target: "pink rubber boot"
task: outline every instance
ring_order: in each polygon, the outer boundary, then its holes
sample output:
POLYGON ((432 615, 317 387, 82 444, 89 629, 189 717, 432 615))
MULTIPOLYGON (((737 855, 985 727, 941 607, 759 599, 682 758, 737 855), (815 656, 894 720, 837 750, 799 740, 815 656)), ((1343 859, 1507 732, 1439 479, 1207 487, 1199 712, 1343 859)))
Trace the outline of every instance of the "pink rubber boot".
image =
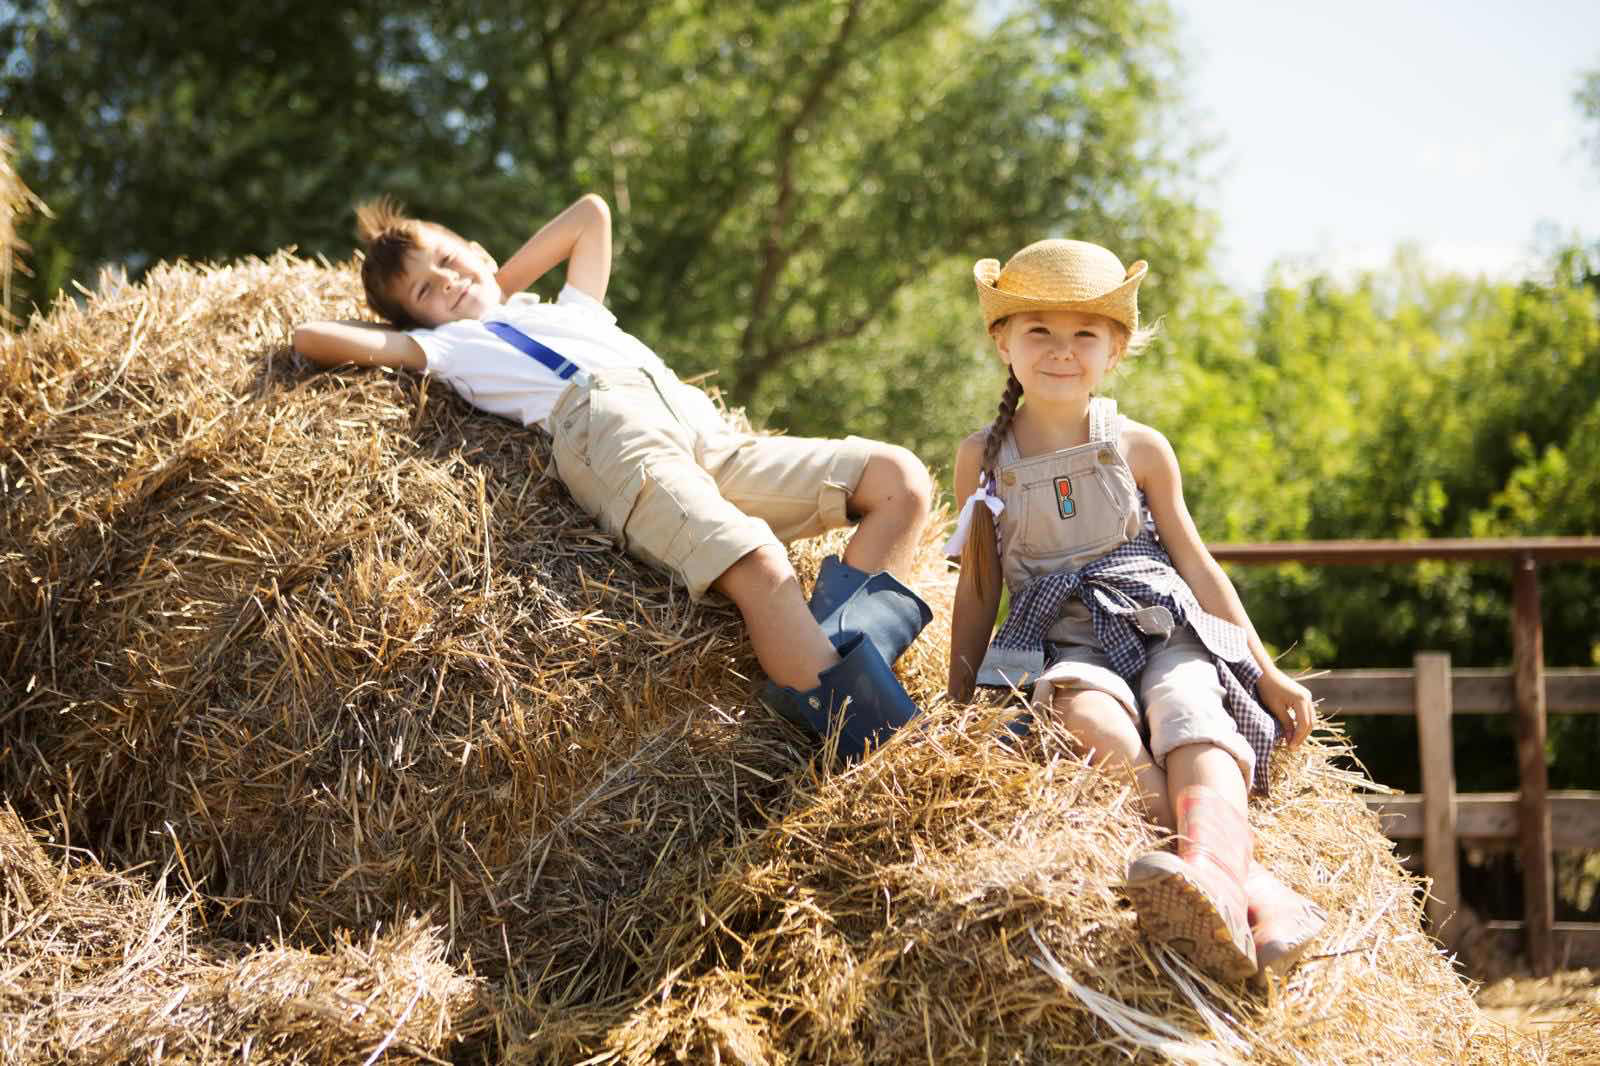
POLYGON ((1243 881, 1250 864, 1252 843, 1244 813, 1233 808, 1217 791, 1200 784, 1184 788, 1174 799, 1179 837, 1178 854, 1162 851, 1149 853, 1131 862, 1123 890, 1133 904, 1141 927, 1152 940, 1169 946, 1195 963, 1200 969, 1224 981, 1238 981, 1255 975, 1258 968, 1243 881))
POLYGON ((1326 914, 1319 907, 1284 884, 1266 869, 1251 860, 1244 885, 1257 961, 1261 972, 1283 976, 1295 966, 1326 923, 1326 914))

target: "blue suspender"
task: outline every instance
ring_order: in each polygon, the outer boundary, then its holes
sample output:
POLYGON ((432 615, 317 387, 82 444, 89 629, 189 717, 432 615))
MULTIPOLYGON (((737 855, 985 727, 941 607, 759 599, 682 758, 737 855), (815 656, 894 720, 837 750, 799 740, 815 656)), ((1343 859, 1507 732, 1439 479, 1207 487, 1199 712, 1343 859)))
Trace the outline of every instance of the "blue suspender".
POLYGON ((497 336, 544 366, 562 380, 567 380, 581 374, 587 377, 580 368, 545 345, 523 333, 515 327, 503 322, 487 321, 484 326, 497 336))

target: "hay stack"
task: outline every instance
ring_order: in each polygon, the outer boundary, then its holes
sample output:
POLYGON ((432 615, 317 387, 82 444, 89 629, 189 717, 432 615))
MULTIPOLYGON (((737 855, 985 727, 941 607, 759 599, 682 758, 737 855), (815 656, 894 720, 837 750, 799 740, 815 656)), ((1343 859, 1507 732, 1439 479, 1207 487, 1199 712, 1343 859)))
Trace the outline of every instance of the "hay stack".
POLYGON ((15 169, 15 146, 8 134, 0 129, 0 330, 9 328, 17 321, 11 311, 13 277, 15 272, 30 273, 21 255, 29 248, 19 235, 18 225, 27 215, 37 212, 49 216, 48 208, 27 186, 15 169))
MULTIPOLYGON (((1264 852, 1336 914, 1329 956, 1309 964, 1275 998, 1210 987, 1145 949, 1110 889, 1127 855, 1153 840, 1118 783, 1075 763, 1048 731, 1013 751, 983 708, 944 708, 860 768, 832 775, 809 761, 810 747, 750 701, 756 669, 731 610, 691 605, 659 575, 620 556, 549 476, 546 442, 408 375, 304 372, 283 349, 295 322, 358 313, 355 273, 282 256, 223 267, 170 266, 31 324, 0 364, 0 693, 0 783, 29 817, 52 812, 115 867, 181 868, 212 928, 244 942, 328 943, 341 931, 431 915, 455 967, 486 977, 488 1018, 458 1059, 797 1062, 1122 1060, 1154 1017, 1200 1062, 1230 1054, 1283 1062, 1362 1061, 1379 1045, 1421 1062, 1538 1061, 1537 1051, 1494 1036, 1420 926, 1414 890, 1332 759, 1332 740, 1282 763, 1273 800, 1256 815, 1264 852)), ((909 688, 925 704, 943 688, 949 600, 930 534, 923 584, 940 617, 901 666, 909 688)), ((804 576, 843 539, 837 534, 796 550, 804 576)))
POLYGON ((274 947, 220 953, 214 945, 201 946, 201 924, 192 900, 176 901, 82 859, 52 861, 12 810, 0 809, 0 959, 1 1059, 7 1062, 142 1062, 146 1061, 291 1063, 358 1061, 383 1048, 395 1062, 431 1062, 454 1039, 457 1019, 471 1012, 475 984, 443 962, 443 944, 419 922, 372 937, 359 947, 343 936, 329 954, 274 947))
POLYGON ((1128 858, 1155 843, 1124 782, 1082 768, 1066 751, 1066 737, 1048 728, 1017 750, 1007 750, 977 709, 965 709, 928 722, 921 735, 899 736, 882 757, 822 783, 728 863, 723 875, 662 939, 658 993, 619 1022, 578 1042, 604 1044, 621 1063, 722 1058, 743 1062, 1113 1062, 1132 1049, 1188 1062, 1370 1063, 1380 1040, 1384 1062, 1540 1062, 1538 1048, 1485 1021, 1462 983, 1422 933, 1416 888, 1380 841, 1376 821, 1351 790, 1351 774, 1332 765, 1338 739, 1325 734, 1311 749, 1279 760, 1273 796, 1253 812, 1267 861, 1332 912, 1332 925, 1314 957, 1271 993, 1217 986, 1142 940, 1113 888, 1128 858))
POLYGON ((31 816, 61 807, 74 835, 115 865, 167 864, 181 842, 186 869, 238 939, 309 938, 429 911, 443 924, 454 955, 489 977, 529 970, 506 988, 564 1003, 621 995, 654 928, 652 908, 697 884, 693 861, 768 819, 807 747, 770 715, 746 724, 754 665, 732 609, 696 608, 656 573, 622 558, 546 474, 547 448, 527 430, 476 414, 439 388, 381 373, 311 374, 291 366, 282 347, 296 321, 358 312, 356 276, 284 257, 217 268, 157 267, 143 284, 106 291, 80 308, 66 303, 24 333, 0 371, 0 667, 12 710, 0 723, 6 789, 31 816))
POLYGON ((1552 1036, 1552 1042, 1560 1049, 1557 1053, 1561 1062, 1576 1066, 1600 1066, 1600 1003, 1594 1003, 1581 1008, 1576 1017, 1569 1023, 1560 1026, 1552 1036))

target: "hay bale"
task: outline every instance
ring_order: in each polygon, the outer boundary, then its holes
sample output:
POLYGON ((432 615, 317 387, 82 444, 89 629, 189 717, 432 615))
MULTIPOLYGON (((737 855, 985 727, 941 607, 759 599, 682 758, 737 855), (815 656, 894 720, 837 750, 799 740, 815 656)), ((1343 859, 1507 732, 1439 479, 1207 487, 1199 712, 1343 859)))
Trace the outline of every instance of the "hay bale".
MULTIPOLYGON (((245 943, 329 944, 343 931, 429 914, 442 928, 447 960, 486 979, 489 1018, 457 1056, 526 1061, 890 1061, 1121 1061, 1163 1023, 1171 1055, 1295 1062, 1367 1061, 1376 1045, 1420 1062, 1539 1061, 1537 1052, 1493 1033, 1421 925, 1415 890, 1359 800, 1332 737, 1279 763, 1274 798, 1253 814, 1268 859, 1335 913, 1329 948, 1272 996, 1211 986, 1142 944, 1112 888, 1128 855, 1154 841, 1120 782, 1073 761, 1049 730, 1014 749, 984 707, 942 707, 859 768, 830 774, 803 740, 751 702, 756 667, 731 609, 692 604, 658 574, 619 555, 553 479, 543 436, 480 414, 420 378, 374 372, 304 373, 283 349, 295 322, 358 314, 360 288, 350 264, 330 268, 281 254, 266 262, 158 267, 138 286, 114 286, 33 322, 0 359, 0 576, 1 787, 31 817, 56 811, 74 837, 117 866, 181 867, 213 929, 245 943)), ((934 603, 937 620, 900 666, 912 696, 929 705, 943 689, 951 589, 929 533, 919 585, 934 603)), ((793 552, 803 578, 844 538, 836 533, 793 552)))
POLYGON ((1157 842, 1134 803, 1131 783, 1086 767, 1067 752, 1067 737, 1047 726, 1022 746, 1005 744, 1003 727, 979 708, 950 708, 893 740, 877 759, 808 786, 783 818, 735 852, 704 897, 689 901, 656 945, 656 983, 626 1016, 593 1019, 590 1032, 554 1031, 536 1058, 558 1062, 580 1047, 604 1046, 613 1062, 1120 1062, 1135 1054, 1193 1062, 1368 1063, 1379 1045, 1387 1062, 1544 1062, 1539 1045, 1488 1022, 1420 924, 1419 885, 1400 867, 1337 759, 1344 751, 1332 733, 1276 762, 1273 797, 1252 809, 1264 859, 1333 915, 1326 939, 1286 983, 1270 989, 1219 986, 1143 940, 1114 888, 1128 859, 1157 842))
POLYGON ((0 374, 0 665, 14 711, 0 722, 6 789, 33 815, 52 810, 59 794, 71 831, 116 865, 169 862, 179 841, 195 884, 225 908, 228 933, 251 942, 286 933, 313 940, 426 911, 443 921, 455 957, 490 977, 527 967, 515 985, 567 1003, 621 994, 653 929, 651 883, 693 884, 684 861, 765 822, 810 747, 764 711, 749 723, 755 666, 732 608, 696 607, 657 573, 623 558, 547 474, 549 451, 541 436, 478 413, 416 378, 367 372, 310 374, 291 366, 283 346, 295 322, 358 313, 356 274, 282 257, 218 267, 158 266, 144 282, 59 307, 20 336, 0 374))
POLYGON ((1550 1041, 1555 1049, 1551 1061, 1569 1066, 1600 1066, 1600 1001, 1580 1007, 1575 1018, 1558 1026, 1551 1035, 1550 1041))
POLYGON ((92 860, 52 861, 10 807, 0 810, 0 971, 0 1058, 7 1062, 149 1062, 221 1063, 245 1060, 267 1063, 350 1062, 382 1050, 395 1062, 433 1062, 456 1038, 460 1021, 471 1014, 477 984, 443 962, 444 947, 433 931, 418 921, 368 938, 361 946, 342 936, 326 954, 272 946, 249 951, 206 943, 196 905, 105 870, 92 860))
POLYGON ((50 216, 48 208, 23 181, 15 169, 15 146, 9 134, 0 129, 0 329, 10 328, 17 321, 11 310, 13 277, 15 272, 30 273, 21 255, 29 249, 18 233, 19 222, 29 214, 40 213, 50 216))

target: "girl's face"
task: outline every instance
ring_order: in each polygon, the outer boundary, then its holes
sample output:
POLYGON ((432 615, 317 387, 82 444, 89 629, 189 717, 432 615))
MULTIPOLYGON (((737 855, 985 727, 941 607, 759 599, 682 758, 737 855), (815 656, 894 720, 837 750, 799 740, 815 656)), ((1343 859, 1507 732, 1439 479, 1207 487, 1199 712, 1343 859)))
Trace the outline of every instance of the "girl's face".
POLYGON ((1078 399, 1096 392, 1104 378, 1122 357, 1122 339, 1115 323, 1102 315, 1063 310, 1018 313, 1009 317, 994 335, 1000 357, 1021 382, 1029 402, 1078 399))

